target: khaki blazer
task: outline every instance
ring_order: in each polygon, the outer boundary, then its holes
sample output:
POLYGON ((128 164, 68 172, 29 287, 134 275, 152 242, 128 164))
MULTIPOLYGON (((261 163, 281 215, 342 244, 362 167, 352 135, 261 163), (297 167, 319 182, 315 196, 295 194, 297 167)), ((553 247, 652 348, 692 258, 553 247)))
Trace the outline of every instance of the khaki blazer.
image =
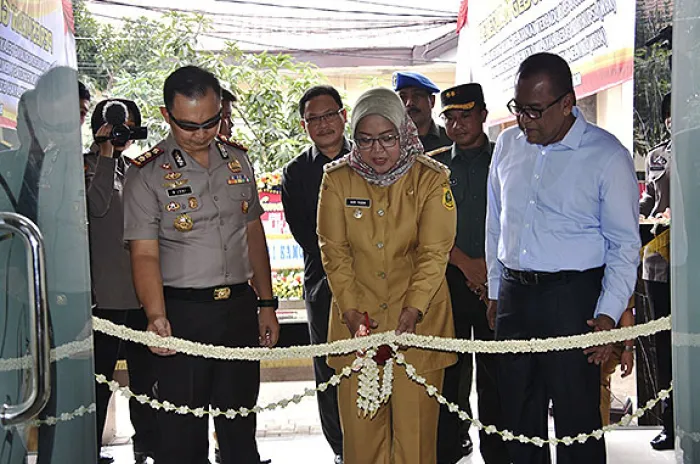
MULTIPOLYGON (((454 330, 450 299, 445 274, 450 251, 453 246, 456 232, 456 210, 449 185, 449 170, 442 164, 421 154, 409 171, 389 187, 380 187, 368 183, 342 160, 327 165, 321 188, 318 215, 318 233, 322 260, 333 295, 329 324, 329 342, 351 338, 348 328, 342 321, 342 313, 353 308, 368 315, 379 323, 375 332, 396 330, 402 308, 415 307, 423 312, 424 318, 416 327, 416 334, 446 337, 454 337, 454 330)), ((443 369, 456 361, 456 354, 410 348, 405 352, 407 361, 421 372, 443 369)), ((329 357, 328 364, 337 371, 352 362, 355 354, 329 357)))

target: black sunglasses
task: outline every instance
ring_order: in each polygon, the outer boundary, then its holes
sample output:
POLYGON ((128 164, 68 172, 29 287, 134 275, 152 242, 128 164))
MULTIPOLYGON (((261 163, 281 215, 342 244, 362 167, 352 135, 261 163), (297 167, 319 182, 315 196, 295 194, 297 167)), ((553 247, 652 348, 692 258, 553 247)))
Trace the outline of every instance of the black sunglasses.
POLYGON ((167 109, 170 119, 175 124, 182 129, 186 131, 193 132, 201 129, 206 130, 210 129, 218 125, 221 120, 221 114, 217 113, 216 115, 200 124, 177 120, 172 114, 169 109, 167 109))

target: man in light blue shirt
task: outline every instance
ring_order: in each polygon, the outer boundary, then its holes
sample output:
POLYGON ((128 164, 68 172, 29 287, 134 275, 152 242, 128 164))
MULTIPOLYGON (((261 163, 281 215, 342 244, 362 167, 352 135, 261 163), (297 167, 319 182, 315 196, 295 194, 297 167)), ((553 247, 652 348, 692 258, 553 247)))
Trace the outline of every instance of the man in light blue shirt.
MULTIPOLYGON (((496 340, 543 338, 573 335, 614 328, 625 309, 636 280, 640 243, 638 228, 638 187, 632 159, 629 153, 613 135, 587 122, 577 107, 570 68, 561 57, 541 52, 531 56, 520 64, 514 99, 507 105, 518 120, 518 126, 504 131, 497 141, 489 174, 486 257, 488 269, 489 319, 496 332, 496 340)), ((599 398, 600 364, 611 354, 609 345, 584 350, 557 351, 538 354, 503 355, 499 365, 499 384, 504 426, 518 435, 547 438, 547 404, 552 399, 557 437, 574 436, 600 428, 599 398)), ((604 440, 589 440, 584 444, 557 447, 558 464, 582 463, 593 464, 606 463, 604 440)), ((550 463, 549 447, 539 447, 509 441, 509 450, 514 464, 550 463)))

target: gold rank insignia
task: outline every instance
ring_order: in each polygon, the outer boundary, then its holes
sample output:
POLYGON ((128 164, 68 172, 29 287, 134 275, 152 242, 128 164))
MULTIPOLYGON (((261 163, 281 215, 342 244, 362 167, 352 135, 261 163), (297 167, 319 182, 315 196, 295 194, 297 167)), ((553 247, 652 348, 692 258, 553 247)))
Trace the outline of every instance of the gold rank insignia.
POLYGON ((169 180, 171 181, 180 179, 182 177, 182 173, 176 172, 170 172, 166 174, 165 173, 164 179, 169 180))
POLYGON ((156 158, 164 152, 160 147, 155 147, 135 158, 130 160, 131 164, 132 164, 140 168, 147 164, 156 158))
POLYGON ((193 226, 193 221, 191 217, 187 214, 181 214, 177 216, 174 222, 174 226, 178 231, 182 232, 186 232, 192 230, 193 226))
POLYGON ((249 202, 247 201, 242 201, 241 204, 241 210, 243 214, 247 214, 249 209, 249 202))
POLYGON ((230 162, 227 165, 229 169, 232 173, 239 173, 243 170, 242 169, 240 162, 238 160, 234 160, 230 162))
POLYGON ((189 197, 188 200, 188 205, 190 209, 194 209, 198 208, 198 201, 196 197, 189 197))
POLYGON ((219 287, 214 289, 213 293, 213 297, 215 301, 225 300, 229 299, 231 295, 231 291, 230 287, 219 287))
POLYGON ((171 182, 167 182, 162 184, 164 188, 176 188, 185 185, 189 183, 189 179, 179 179, 171 182))
POLYGON ((455 206, 454 204, 454 200, 453 195, 449 186, 447 185, 443 185, 443 190, 442 203, 444 207, 448 210, 453 210, 455 206))
POLYGON ((181 206, 180 203, 173 201, 171 202, 169 202, 166 208, 168 212, 174 212, 180 210, 181 206))

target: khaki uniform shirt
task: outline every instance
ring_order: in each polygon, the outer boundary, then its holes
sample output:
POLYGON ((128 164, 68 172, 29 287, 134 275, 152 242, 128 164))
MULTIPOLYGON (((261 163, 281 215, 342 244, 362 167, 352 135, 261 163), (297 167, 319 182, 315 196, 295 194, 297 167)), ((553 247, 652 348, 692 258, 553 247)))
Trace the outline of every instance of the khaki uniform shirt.
POLYGON ((257 219, 264 213, 259 200, 252 166, 245 152, 217 140, 211 143, 209 150, 209 168, 205 169, 178 146, 171 135, 150 151, 136 159, 137 164, 143 158, 147 164, 129 169, 125 190, 125 223, 124 240, 159 240, 161 271, 164 285, 181 288, 206 288, 219 285, 228 285, 246 282, 254 275, 248 257, 247 224, 257 219))
MULTIPOLYGON (((449 185, 448 170, 441 164, 421 154, 418 160, 407 173, 388 188, 369 184, 342 160, 330 163, 323 178, 318 215, 318 233, 322 259, 333 295, 328 341, 351 338, 351 334, 342 320, 343 312, 352 309, 367 313, 378 322, 378 332, 396 330, 401 310, 406 307, 414 307, 424 312, 424 319, 416 327, 416 334, 453 337, 454 331, 450 299, 445 277, 446 266, 456 233, 456 210, 449 185)), ((455 354, 410 348, 406 352, 407 361, 423 372, 441 369, 455 362, 455 354)), ((329 357, 328 364, 337 370, 349 365, 353 359, 352 355, 329 357)))
POLYGON ((123 242, 124 214, 123 194, 126 166, 123 158, 105 158, 96 153, 90 152, 84 156, 90 244, 91 275, 93 302, 100 309, 139 309, 140 305, 136 296, 133 284, 129 253, 123 242))
MULTIPOLYGON (((646 186, 645 191, 640 202, 640 214, 653 217, 665 211, 670 205, 670 185, 672 150, 672 143, 666 143, 656 148, 648 154, 645 162, 646 186)), ((663 282, 668 282, 669 276, 669 262, 658 253, 651 253, 645 250, 643 254, 642 276, 644 280, 663 282)), ((666 228, 656 225, 652 231, 657 235, 666 228)))

